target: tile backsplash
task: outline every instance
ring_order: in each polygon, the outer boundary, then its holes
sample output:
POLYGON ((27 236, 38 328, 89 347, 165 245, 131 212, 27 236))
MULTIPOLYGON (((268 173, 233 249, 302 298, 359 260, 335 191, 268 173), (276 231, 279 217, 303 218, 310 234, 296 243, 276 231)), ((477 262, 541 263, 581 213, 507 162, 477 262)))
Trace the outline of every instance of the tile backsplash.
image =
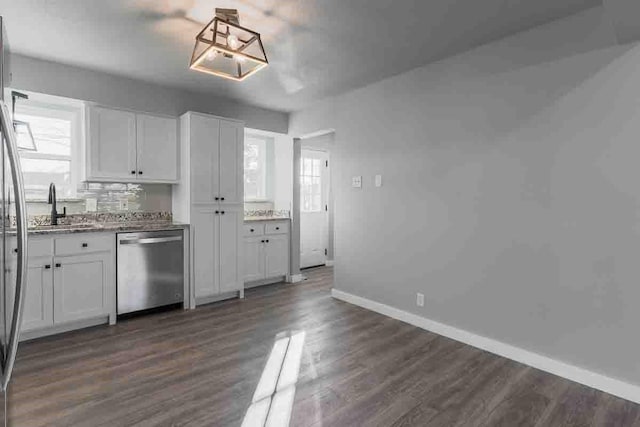
MULTIPOLYGON (((77 199, 58 199, 58 211, 62 213, 62 208, 66 206, 68 214, 78 214, 87 212, 88 200, 95 199, 96 212, 100 213, 119 212, 171 212, 172 190, 171 185, 165 184, 134 184, 112 183, 80 183, 77 193, 77 199)), ((27 201, 27 211, 29 215, 44 215, 50 212, 51 206, 47 204, 46 200, 27 201)))

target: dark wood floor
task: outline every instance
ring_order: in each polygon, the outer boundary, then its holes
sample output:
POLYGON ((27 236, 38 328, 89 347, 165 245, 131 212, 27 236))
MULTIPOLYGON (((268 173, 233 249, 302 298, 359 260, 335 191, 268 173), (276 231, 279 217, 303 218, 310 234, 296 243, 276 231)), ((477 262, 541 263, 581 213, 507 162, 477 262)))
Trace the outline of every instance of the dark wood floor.
POLYGON ((323 268, 305 272, 310 280, 296 285, 281 284, 248 290, 244 301, 233 300, 198 308, 193 311, 172 311, 124 321, 113 327, 98 327, 25 343, 21 346, 10 395, 10 416, 14 426, 240 426, 277 335, 303 330, 306 334, 290 426, 640 426, 640 406, 474 348, 331 298, 332 269, 323 268))

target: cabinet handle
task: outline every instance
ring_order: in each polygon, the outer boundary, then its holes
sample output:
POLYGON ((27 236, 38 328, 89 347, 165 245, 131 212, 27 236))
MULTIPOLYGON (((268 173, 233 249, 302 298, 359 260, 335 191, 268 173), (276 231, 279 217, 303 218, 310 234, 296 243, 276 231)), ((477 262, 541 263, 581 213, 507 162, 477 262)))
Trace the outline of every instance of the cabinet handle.
POLYGON ((275 227, 275 230, 279 230, 280 228, 279 227, 275 227))
POLYGON ((217 209, 215 212, 215 214, 219 214, 220 213, 217 209))
POLYGON ((52 265, 48 264, 44 266, 45 269, 49 269, 52 267, 50 266, 52 265))
POLYGON ((82 243, 82 247, 85 248, 89 247, 88 246, 88 243, 82 243))
POLYGON ((56 263, 55 266, 57 268, 61 267, 61 263, 56 263))
POLYGON ((221 214, 225 214, 225 211, 221 211, 221 214))
POLYGON ((16 248, 14 248, 13 251, 14 253, 18 253, 18 249, 16 248))
POLYGON ((226 199, 223 197, 221 197, 220 200, 223 201, 226 199))
POLYGON ((144 173, 142 171, 138 171, 138 174, 141 175, 144 173))
POLYGON ((217 201, 221 198, 218 197, 213 198, 217 201))
POLYGON ((261 243, 265 243, 265 240, 261 240, 261 243))
POLYGON ((137 171, 133 170, 132 169, 131 174, 135 175, 137 173, 135 172, 137 171))

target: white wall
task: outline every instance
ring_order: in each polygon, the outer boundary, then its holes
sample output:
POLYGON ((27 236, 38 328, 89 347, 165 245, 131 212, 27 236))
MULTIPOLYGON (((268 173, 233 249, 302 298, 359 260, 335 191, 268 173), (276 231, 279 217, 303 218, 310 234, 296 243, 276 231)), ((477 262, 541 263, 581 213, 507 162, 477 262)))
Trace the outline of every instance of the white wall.
POLYGON ((292 210, 293 188, 293 139, 285 135, 279 135, 275 137, 274 146, 275 150, 274 187, 274 209, 279 210, 292 210))
POLYGON ((287 133, 289 114, 243 104, 236 101, 222 98, 209 94, 191 92, 169 88, 123 77, 14 54, 11 56, 12 88, 37 92, 94 102, 107 106, 179 116, 187 111, 196 111, 245 121, 247 127, 281 133, 287 133))
POLYGON ((295 136, 327 128, 335 128, 335 147, 332 153, 335 201, 335 288, 635 384, 640 386, 640 344, 636 338, 640 311, 640 46, 614 46, 615 36, 600 7, 584 13, 480 48, 471 52, 412 71, 323 102, 313 108, 291 115, 290 132, 295 136), (353 175, 363 175, 363 189, 349 187, 353 175), (415 307, 416 291, 425 293, 425 308, 415 307), (383 174, 383 188, 373 187, 373 175, 383 174))

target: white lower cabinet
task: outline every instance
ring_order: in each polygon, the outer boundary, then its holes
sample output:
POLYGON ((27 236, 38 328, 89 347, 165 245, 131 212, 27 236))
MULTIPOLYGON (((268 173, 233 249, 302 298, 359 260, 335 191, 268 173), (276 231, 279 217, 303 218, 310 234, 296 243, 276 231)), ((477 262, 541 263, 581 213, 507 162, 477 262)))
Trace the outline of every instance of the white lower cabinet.
POLYGON ((98 317, 109 313, 109 289, 108 283, 111 272, 110 264, 111 258, 110 253, 98 253, 84 255, 59 257, 55 257, 54 277, 53 281, 54 287, 54 319, 56 323, 62 323, 98 317))
POLYGON ((289 226, 288 221, 251 221, 244 224, 244 279, 246 283, 278 278, 289 275, 289 226))
MULTIPOLYGON (((114 260, 115 238, 113 234, 96 235, 92 233, 53 237, 29 237, 29 254, 22 325, 21 332, 44 332, 38 335, 46 335, 49 328, 53 333, 58 331, 56 327, 84 320, 109 317, 110 321, 115 321, 115 265, 114 260)), ((16 267, 15 251, 11 250, 13 257, 11 264, 10 288, 13 297, 15 293, 16 267)), ((10 241, 11 249, 15 246, 10 241)))
POLYGON ((224 205, 219 205, 193 208, 191 225, 193 248, 193 271, 195 294, 196 298, 204 298, 235 291, 239 291, 243 288, 242 284, 240 260, 242 259, 239 244, 243 218, 243 205, 224 205))

